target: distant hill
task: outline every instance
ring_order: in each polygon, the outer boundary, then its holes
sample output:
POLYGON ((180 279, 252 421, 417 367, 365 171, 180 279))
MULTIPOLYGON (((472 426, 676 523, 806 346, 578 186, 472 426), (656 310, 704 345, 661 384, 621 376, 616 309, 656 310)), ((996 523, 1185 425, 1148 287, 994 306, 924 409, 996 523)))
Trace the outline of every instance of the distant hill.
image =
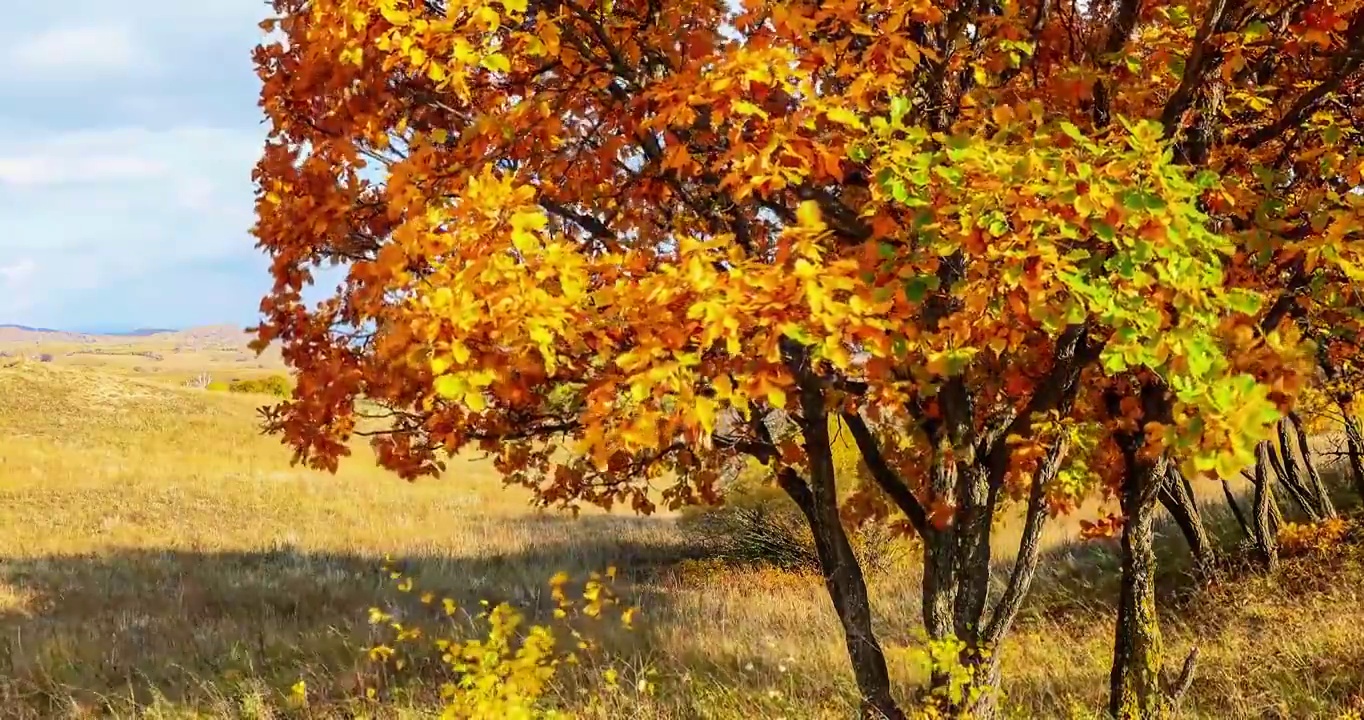
POLYGON ((128 331, 84 332, 37 327, 15 324, 0 324, 0 343, 53 342, 98 342, 102 340, 142 338, 151 338, 171 340, 197 345, 214 344, 245 344, 250 339, 244 327, 227 324, 202 326, 183 329, 157 328, 140 328, 128 331))
POLYGON ((107 333, 107 335, 129 337, 140 337, 152 335, 173 333, 178 332, 176 329, 164 328, 140 328, 122 332, 115 332, 107 333))

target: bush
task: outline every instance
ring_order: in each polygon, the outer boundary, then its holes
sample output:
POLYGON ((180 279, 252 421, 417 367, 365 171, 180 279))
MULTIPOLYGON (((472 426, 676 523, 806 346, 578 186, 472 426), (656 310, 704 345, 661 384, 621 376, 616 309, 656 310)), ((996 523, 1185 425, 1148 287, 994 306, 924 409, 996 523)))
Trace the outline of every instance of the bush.
MULTIPOLYGON (((725 490, 723 505, 690 507, 682 512, 682 527, 711 551, 715 557, 732 562, 772 566, 789 571, 818 572, 819 564, 809 527, 795 503, 769 480, 771 470, 751 460, 725 490)), ((892 568, 907 552, 909 544, 884 523, 872 522, 851 530, 850 538, 863 568, 871 573, 892 568)), ((849 434, 837 420, 831 420, 835 469, 843 496, 847 494, 853 484, 851 480, 862 472, 860 456, 849 434)))
MULTIPOLYGON (((378 703, 389 701, 403 688, 433 672, 440 677, 441 717, 456 720, 501 720, 508 717, 529 720, 565 720, 573 715, 563 708, 561 671, 570 666, 599 672, 607 691, 619 688, 621 675, 588 634, 605 628, 600 623, 608 618, 630 629, 638 608, 621 608, 613 588, 615 569, 591 574, 578 593, 568 593, 569 575, 559 572, 549 582, 554 620, 533 625, 523 611, 505 602, 494 605, 485 601, 471 611, 459 607, 454 600, 414 588, 414 579, 386 562, 383 570, 410 601, 391 605, 390 609, 370 608, 370 622, 375 628, 378 642, 367 650, 370 672, 360 671, 366 699, 378 703)), ((636 673, 635 691, 653 694, 652 672, 636 673)), ((306 685, 299 683, 293 692, 306 704, 306 685)))
POLYGON ((288 378, 281 375, 273 375, 263 378, 240 380, 233 380, 228 387, 231 392, 265 394, 286 398, 292 395, 292 388, 288 378))
POLYGON ((210 381, 204 386, 206 390, 217 392, 226 392, 230 390, 229 384, 223 381, 210 381))

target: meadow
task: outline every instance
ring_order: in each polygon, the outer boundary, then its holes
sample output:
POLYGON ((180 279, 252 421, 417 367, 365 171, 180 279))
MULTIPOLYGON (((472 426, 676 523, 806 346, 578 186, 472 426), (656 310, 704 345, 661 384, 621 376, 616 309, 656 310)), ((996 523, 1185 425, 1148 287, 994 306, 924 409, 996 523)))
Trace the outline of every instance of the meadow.
MULTIPOLYGON (((197 376, 244 377, 282 371, 277 361, 227 347, 171 350, 165 338, 82 344, 121 352, 69 354, 71 346, 44 347, 52 361, 0 359, 0 717, 426 717, 435 711, 436 674, 412 671, 396 681, 375 668, 365 651, 383 639, 367 621, 371 606, 397 612, 418 602, 378 569, 389 555, 419 587, 467 606, 508 601, 540 620, 549 616, 548 578, 561 570, 576 578, 616 565, 621 601, 641 608, 633 629, 603 621, 596 640, 623 680, 609 684, 595 660, 567 670, 553 691, 587 716, 656 718, 851 717, 856 695, 833 611, 817 576, 716 562, 675 517, 584 511, 580 517, 531 509, 528 492, 504 487, 485 458, 455 457, 443 477, 409 483, 377 469, 363 444, 335 475, 290 466, 288 450, 258 432, 256 409, 272 398, 186 386, 197 376), (291 689, 305 682, 308 706, 290 705, 291 689), (381 702, 366 700, 365 689, 388 682, 381 702)), ((1337 718, 1362 701, 1364 686, 1364 551, 1351 545, 1310 561, 1288 558, 1278 576, 1262 577, 1230 567, 1211 585, 1193 585, 1184 572, 1182 539, 1169 527, 1162 530, 1164 631, 1172 664, 1196 643, 1202 656, 1183 712, 1197 718, 1337 718)), ((1097 717, 1105 699, 1117 562, 1111 541, 1082 541, 1077 519, 1058 519, 1048 532, 1042 575, 1004 652, 1005 708, 1019 717, 1097 717)), ((878 626, 902 694, 920 682, 918 573, 909 555, 870 576, 878 626)), ((1226 545, 1236 542, 1219 489, 1208 482, 1200 501, 1226 545)), ((1012 540, 1007 525, 997 539, 1003 555, 1012 540)))

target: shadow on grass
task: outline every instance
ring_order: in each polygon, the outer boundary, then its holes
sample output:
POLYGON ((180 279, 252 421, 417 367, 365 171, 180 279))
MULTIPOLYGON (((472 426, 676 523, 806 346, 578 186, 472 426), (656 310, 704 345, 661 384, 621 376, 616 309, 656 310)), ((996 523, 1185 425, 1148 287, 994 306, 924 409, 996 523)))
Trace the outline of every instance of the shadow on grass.
MULTIPOLYGON (((1044 551, 1029 597, 1020 616, 1020 621, 1041 616, 1051 619, 1093 614, 1111 617, 1116 607, 1121 571, 1120 545, 1117 538, 1070 541, 1044 551)), ((1158 606, 1162 613, 1172 618, 1182 615, 1187 603, 1200 597, 1208 579, 1195 574, 1191 553, 1179 528, 1162 507, 1157 517, 1155 533, 1157 564, 1156 582, 1158 606)), ((1246 547, 1247 539, 1225 499, 1221 497, 1202 498, 1197 505, 1218 559, 1215 581, 1229 582, 1257 571, 1246 547)), ((1338 467, 1322 468, 1323 479, 1338 511, 1343 514, 1350 514, 1360 509, 1360 499, 1349 486, 1338 467)), ((1280 505, 1286 520, 1300 522, 1305 520, 1298 508, 1285 501, 1280 489, 1280 505)), ((1247 518, 1252 508, 1251 491, 1244 489, 1236 494, 1236 501, 1247 518)), ((996 577, 1006 581, 1012 561, 996 566, 996 577)))
MULTIPOLYGON (((496 531, 532 539, 523 549, 505 554, 476 557, 413 553, 392 560, 416 581, 416 588, 404 594, 380 568, 384 558, 360 554, 312 553, 285 546, 246 552, 118 549, 94 555, 0 558, 0 599, 0 715, 46 717, 72 713, 74 706, 126 712, 161 701, 201 708, 232 701, 234 682, 255 682, 279 692, 304 677, 310 686, 340 696, 357 692, 371 666, 364 659, 366 649, 387 636, 368 623, 370 607, 388 608, 405 620, 427 611, 429 622, 444 615, 418 599, 427 590, 477 612, 480 600, 512 603, 536 621, 550 621, 553 606, 548 578, 562 570, 579 583, 590 573, 615 564, 619 573, 614 586, 624 602, 639 605, 647 615, 666 615, 667 595, 654 584, 668 566, 698 554, 655 520, 606 516, 548 516, 500 520, 496 531)), ((626 632, 617 624, 602 643, 627 663, 644 661, 652 651, 648 625, 626 632)))

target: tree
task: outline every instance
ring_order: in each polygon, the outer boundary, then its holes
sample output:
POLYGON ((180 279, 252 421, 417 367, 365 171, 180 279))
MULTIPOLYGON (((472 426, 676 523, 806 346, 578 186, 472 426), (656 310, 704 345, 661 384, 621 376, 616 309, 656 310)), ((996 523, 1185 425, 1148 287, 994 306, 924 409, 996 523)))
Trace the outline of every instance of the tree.
POLYGON ((1353 100, 1364 19, 1353 3, 1189 2, 749 2, 737 10, 721 0, 495 0, 277 0, 269 27, 284 37, 255 51, 271 133, 258 168, 257 240, 271 254, 275 288, 263 301, 257 347, 278 341, 299 378, 293 396, 266 415, 304 463, 334 470, 355 435, 370 435, 382 464, 409 478, 440 471, 442 455, 477 446, 494 453, 507 482, 529 486, 545 506, 629 505, 639 512, 717 499, 720 470, 738 455, 758 459, 806 517, 868 715, 902 717, 871 622, 868 593, 840 514, 903 517, 924 540, 924 627, 933 640, 955 640, 983 692, 956 698, 937 677, 927 696, 950 711, 989 714, 999 671, 995 653, 1028 591, 1046 518, 1098 490, 1121 498, 1125 574, 1113 678, 1115 713, 1142 717, 1156 706, 1161 661, 1153 611, 1151 516, 1175 457, 1186 475, 1238 473, 1292 403, 1311 355, 1288 311, 1312 302, 1319 277, 1360 280, 1353 100), (992 598, 991 528, 1009 501, 1027 507, 1021 548, 1001 595, 992 598), (840 493, 827 430, 834 414, 850 428, 870 478, 841 509, 840 493), (307 308, 300 291, 325 262, 348 264, 346 279, 329 300, 307 308))

